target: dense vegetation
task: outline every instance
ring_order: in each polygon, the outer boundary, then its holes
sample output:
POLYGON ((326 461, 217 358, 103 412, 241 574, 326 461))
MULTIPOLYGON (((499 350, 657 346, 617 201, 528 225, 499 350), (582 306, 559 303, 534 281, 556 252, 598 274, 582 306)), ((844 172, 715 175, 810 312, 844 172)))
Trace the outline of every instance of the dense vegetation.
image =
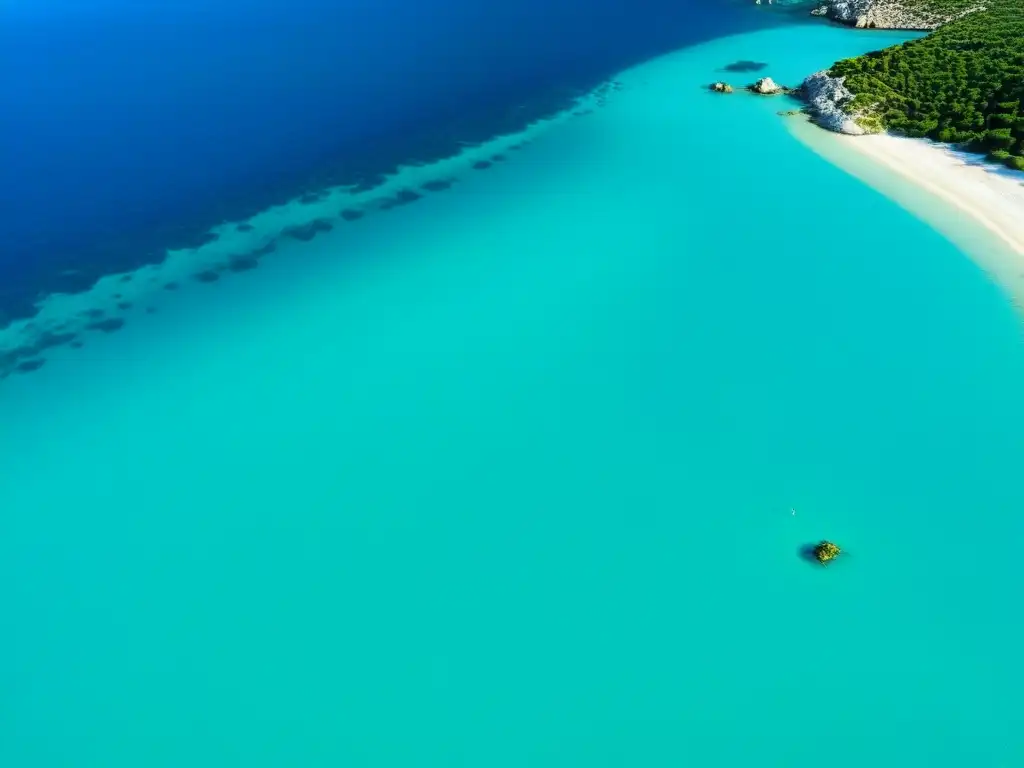
MULTIPOLYGON (((948 24, 924 38, 834 64, 831 74, 846 77, 846 86, 856 95, 848 110, 858 115, 856 119, 868 129, 885 129, 915 137, 929 137, 940 141, 966 144, 969 149, 988 153, 991 158, 1018 170, 1024 169, 1024 0, 985 0, 986 10, 974 13, 948 24)), ((963 0, 922 0, 922 6, 947 5, 958 8, 963 0)), ((903 4, 912 7, 915 3, 905 0, 903 4)))
POLYGON ((944 15, 948 17, 957 15, 971 9, 987 5, 981 0, 902 0, 901 4, 913 10, 921 9, 926 12, 930 12, 944 15))

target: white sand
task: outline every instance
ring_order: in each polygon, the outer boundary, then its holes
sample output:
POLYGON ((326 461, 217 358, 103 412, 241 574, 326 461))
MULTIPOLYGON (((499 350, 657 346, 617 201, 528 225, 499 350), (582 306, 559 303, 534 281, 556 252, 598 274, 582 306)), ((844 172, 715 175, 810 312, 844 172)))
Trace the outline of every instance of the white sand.
POLYGON ((956 151, 945 146, 928 141, 884 135, 845 138, 848 146, 883 164, 923 188, 947 201, 988 229, 1024 259, 1024 172, 1013 171, 983 161, 981 156, 956 151))
POLYGON ((926 140, 879 135, 853 137, 836 134, 820 128, 803 119, 791 119, 788 123, 793 135, 826 159, 875 188, 945 235, 1007 291, 1012 301, 1024 312, 1024 173, 983 161, 983 156, 954 150, 947 146, 926 140))

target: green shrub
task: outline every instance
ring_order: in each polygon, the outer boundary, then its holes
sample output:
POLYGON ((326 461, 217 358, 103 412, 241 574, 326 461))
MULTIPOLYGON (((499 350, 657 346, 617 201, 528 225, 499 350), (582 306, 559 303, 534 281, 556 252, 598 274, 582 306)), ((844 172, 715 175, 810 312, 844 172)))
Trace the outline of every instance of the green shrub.
MULTIPOLYGON (((1007 153, 1006 164, 1024 157, 1024 8, 1024 0, 985 0, 986 11, 973 13, 948 24, 928 36, 856 58, 839 61, 830 69, 833 75, 846 77, 846 85, 854 94, 852 110, 872 108, 871 121, 882 128, 912 136, 927 136, 945 142, 967 143, 970 148, 984 152, 999 150, 1007 153)), ((972 0, 902 0, 903 6, 946 12, 961 11, 978 4, 972 0)))
POLYGON ((1009 149, 1015 143, 1015 139, 1011 136, 1010 129, 1006 128, 987 130, 982 137, 982 142, 984 146, 990 149, 1009 149))

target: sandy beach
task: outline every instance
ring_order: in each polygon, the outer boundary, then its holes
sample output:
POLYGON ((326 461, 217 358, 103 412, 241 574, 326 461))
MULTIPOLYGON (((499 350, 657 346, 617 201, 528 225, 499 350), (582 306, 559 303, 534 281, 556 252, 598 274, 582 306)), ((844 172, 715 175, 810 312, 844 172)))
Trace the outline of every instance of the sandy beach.
POLYGON ((823 157, 874 187, 943 233, 1007 289, 1017 305, 1024 308, 1024 174, 985 161, 982 155, 964 152, 928 140, 899 137, 885 134, 855 137, 836 134, 819 128, 806 120, 793 120, 790 124, 794 135, 823 157))
POLYGON ((1024 258, 1024 174, 984 162, 982 156, 953 150, 946 146, 927 141, 881 134, 861 137, 841 137, 848 146, 883 164, 923 188, 947 201, 982 224, 1024 258))

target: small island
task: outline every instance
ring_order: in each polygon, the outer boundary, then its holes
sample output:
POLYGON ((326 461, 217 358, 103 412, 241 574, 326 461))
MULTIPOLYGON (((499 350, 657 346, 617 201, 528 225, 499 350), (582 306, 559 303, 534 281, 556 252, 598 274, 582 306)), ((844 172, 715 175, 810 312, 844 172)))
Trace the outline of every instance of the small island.
POLYGON ((822 565, 826 565, 833 560, 838 557, 841 552, 840 547, 829 541, 825 540, 816 545, 813 549, 813 553, 816 560, 822 565))
POLYGON ((753 93, 764 95, 777 95, 789 93, 790 89, 784 87, 779 85, 770 77, 763 77, 747 87, 747 90, 753 93))

